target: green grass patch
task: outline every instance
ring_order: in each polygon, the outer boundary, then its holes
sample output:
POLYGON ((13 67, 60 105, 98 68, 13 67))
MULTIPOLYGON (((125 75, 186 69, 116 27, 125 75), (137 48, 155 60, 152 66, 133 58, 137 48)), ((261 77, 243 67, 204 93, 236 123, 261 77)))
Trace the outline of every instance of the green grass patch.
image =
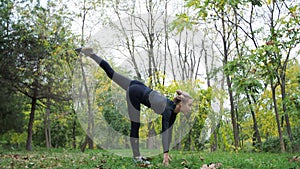
MULTIPOLYGON (((83 153, 78 150, 52 149, 48 150, 44 149, 33 151, 15 151, 17 150, 9 151, 5 150, 0 152, 0 169, 6 169, 13 168, 17 169, 30 168, 34 168, 77 169, 128 169, 143 168, 133 163, 132 159, 129 157, 124 157, 116 155, 115 152, 121 151, 116 149, 114 153, 98 150, 88 150, 83 153)), ((181 169, 185 168, 194 169, 199 169, 203 164, 216 163, 222 163, 221 169, 275 169, 300 169, 300 162, 288 160, 297 154, 280 153, 282 154, 268 153, 241 153, 219 152, 210 153, 204 152, 178 151, 171 151, 170 153, 172 160, 169 166, 167 167, 162 166, 163 155, 152 156, 151 164, 148 168, 158 169, 165 168, 175 168, 181 169)), ((124 150, 125 153, 132 153, 128 150, 124 150)))

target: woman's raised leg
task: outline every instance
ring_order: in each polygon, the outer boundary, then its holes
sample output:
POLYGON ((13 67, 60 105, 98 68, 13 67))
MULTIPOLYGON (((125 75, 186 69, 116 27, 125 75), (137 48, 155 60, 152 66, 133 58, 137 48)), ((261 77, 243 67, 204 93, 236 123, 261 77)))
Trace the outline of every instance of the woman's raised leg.
POLYGON ((93 51, 93 49, 89 48, 82 48, 77 50, 78 51, 80 51, 91 58, 106 72, 107 76, 120 86, 122 88, 125 90, 127 90, 132 80, 133 79, 131 79, 120 74, 114 71, 114 70, 109 64, 109 63, 102 58, 96 55, 93 51))

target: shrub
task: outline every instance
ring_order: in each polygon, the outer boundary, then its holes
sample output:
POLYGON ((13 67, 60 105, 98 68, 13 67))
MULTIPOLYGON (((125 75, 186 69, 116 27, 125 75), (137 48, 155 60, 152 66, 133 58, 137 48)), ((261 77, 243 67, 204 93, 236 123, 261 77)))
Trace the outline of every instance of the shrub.
MULTIPOLYGON (((272 137, 268 138, 265 142, 262 143, 262 151, 266 152, 270 152, 275 153, 281 152, 280 143, 279 138, 277 137, 272 137)), ((284 137, 284 143, 287 148, 287 139, 288 138, 284 137)))

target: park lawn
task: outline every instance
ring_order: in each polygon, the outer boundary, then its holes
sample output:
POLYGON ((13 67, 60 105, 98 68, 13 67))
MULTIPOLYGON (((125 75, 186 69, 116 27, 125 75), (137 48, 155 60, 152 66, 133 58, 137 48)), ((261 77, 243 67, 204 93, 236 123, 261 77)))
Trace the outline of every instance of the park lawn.
MULTIPOLYGON (((39 150, 27 152, 28 151, 18 151, 14 150, 10 151, 6 150, 0 150, 0 168, 3 169, 13 168, 17 169, 30 168, 39 168, 84 169, 126 169, 145 168, 144 166, 139 166, 133 163, 131 157, 121 157, 109 152, 97 150, 88 150, 83 153, 78 150, 54 149, 49 150, 43 149, 39 149, 39 150)), ((146 168, 152 168, 152 169, 161 168, 183 169, 185 168, 192 169, 194 168, 199 169, 203 164, 216 163, 222 163, 221 169, 273 169, 300 169, 300 162, 288 160, 297 155, 295 154, 281 153, 283 154, 267 153, 242 153, 218 152, 210 153, 206 152, 176 151, 171 151, 170 154, 172 158, 172 161, 168 168, 161 165, 163 155, 158 155, 151 158, 151 165, 146 168)))

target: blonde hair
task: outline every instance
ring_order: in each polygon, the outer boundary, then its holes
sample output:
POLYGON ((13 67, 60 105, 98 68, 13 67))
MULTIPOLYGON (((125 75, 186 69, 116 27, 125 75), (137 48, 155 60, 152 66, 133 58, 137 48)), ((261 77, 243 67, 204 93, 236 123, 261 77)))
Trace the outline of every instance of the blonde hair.
POLYGON ((177 95, 178 96, 175 96, 174 100, 173 100, 175 104, 177 104, 181 102, 184 104, 189 100, 193 98, 186 92, 180 91, 182 90, 178 90, 176 91, 177 95))

